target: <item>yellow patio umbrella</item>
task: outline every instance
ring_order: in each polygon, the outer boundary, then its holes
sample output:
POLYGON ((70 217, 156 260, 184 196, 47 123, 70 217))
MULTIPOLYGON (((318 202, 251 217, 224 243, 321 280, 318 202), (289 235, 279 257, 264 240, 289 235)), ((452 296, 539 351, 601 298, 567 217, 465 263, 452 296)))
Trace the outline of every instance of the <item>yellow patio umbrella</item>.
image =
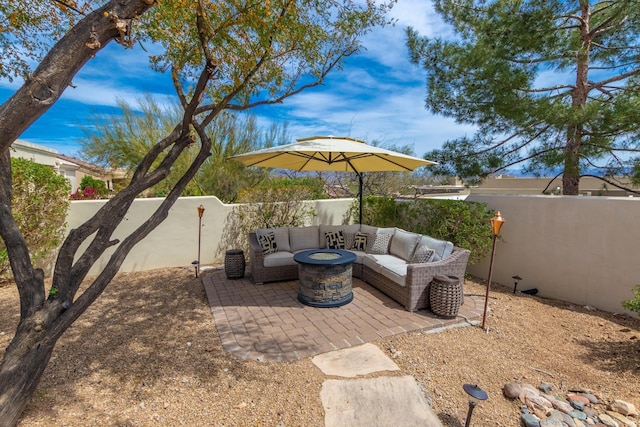
POLYGON ((298 139, 296 143, 268 148, 230 157, 228 159, 240 162, 247 166, 254 166, 287 169, 299 171, 319 171, 352 172, 358 176, 359 181, 360 224, 362 222, 362 173, 367 172, 400 171, 404 172, 411 171, 421 166, 435 164, 434 162, 378 147, 369 145, 362 140, 346 137, 322 136, 316 136, 308 138, 298 139))

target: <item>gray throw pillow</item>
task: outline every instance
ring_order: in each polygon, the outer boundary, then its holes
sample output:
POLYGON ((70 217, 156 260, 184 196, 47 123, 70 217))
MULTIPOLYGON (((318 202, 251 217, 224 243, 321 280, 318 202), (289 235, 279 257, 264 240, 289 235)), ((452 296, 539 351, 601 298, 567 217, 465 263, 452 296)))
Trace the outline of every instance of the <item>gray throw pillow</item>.
POLYGON ((389 246, 391 238, 393 234, 384 232, 384 233, 379 232, 375 234, 375 239, 371 248, 369 252, 371 254, 389 254, 389 246))
POLYGON ((344 234, 344 244, 346 249, 353 249, 355 238, 355 234, 357 233, 345 231, 344 234))
POLYGON ((433 238, 429 236, 423 235, 419 241, 418 246, 425 245, 435 250, 433 261, 439 261, 449 256, 452 252, 454 247, 452 242, 445 241, 433 238))
POLYGON ((436 251, 423 244, 418 246, 415 251, 412 259, 410 263, 423 263, 432 262, 436 251))

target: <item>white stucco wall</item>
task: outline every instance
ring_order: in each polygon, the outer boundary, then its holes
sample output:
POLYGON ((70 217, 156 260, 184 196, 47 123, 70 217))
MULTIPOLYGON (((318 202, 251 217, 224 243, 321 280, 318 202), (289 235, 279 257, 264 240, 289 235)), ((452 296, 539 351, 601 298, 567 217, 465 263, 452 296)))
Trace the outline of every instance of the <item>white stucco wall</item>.
MULTIPOLYGON (((467 199, 486 203, 490 209, 500 210, 506 221, 497 244, 492 281, 512 287, 514 274, 523 277, 517 289, 538 288, 540 296, 568 301, 580 305, 588 305, 612 312, 623 312, 621 301, 632 297, 631 289, 640 282, 640 199, 629 198, 546 196, 485 195, 473 194, 467 199)), ((225 205, 214 197, 190 197, 179 199, 171 210, 168 219, 134 248, 122 266, 121 271, 140 271, 163 267, 189 266, 197 257, 198 224, 197 207, 203 205, 201 261, 202 265, 222 262, 224 255, 220 244, 227 218, 234 205, 225 205)), ((353 199, 314 201, 316 214, 312 224, 340 224, 353 199)), ((162 199, 138 199, 114 237, 125 237, 160 204, 162 199)), ((72 229, 87 220, 104 202, 98 201, 72 201, 67 225, 72 229)), ((489 258, 467 269, 471 275, 487 279, 489 258)), ((106 262, 104 257, 97 264, 98 268, 106 262)))
MULTIPOLYGON (((197 207, 201 204, 205 209, 202 220, 201 249, 200 265, 205 265, 223 262, 225 248, 220 246, 227 223, 227 216, 232 213, 234 205, 224 204, 216 197, 183 197, 178 200, 170 210, 168 218, 133 248, 119 271, 133 272, 165 267, 190 266, 193 260, 197 260, 198 248, 198 220, 197 207)), ((136 199, 120 226, 116 230, 113 237, 122 240, 151 215, 164 199, 158 198, 136 199)), ((353 199, 334 199, 313 201, 316 216, 311 224, 340 224, 353 199)), ((87 221, 106 201, 72 201, 67 219, 67 230, 73 229, 87 221)), ((91 274, 96 274, 106 263, 116 247, 109 249, 91 270, 91 274)))
MULTIPOLYGON (((523 278, 517 289, 539 288, 539 296, 572 302, 579 305, 588 305, 612 312, 624 312, 620 301, 632 298, 631 289, 640 282, 640 198, 619 198, 564 196, 535 196, 471 195, 467 200, 483 202, 493 209, 500 211, 506 221, 502 228, 500 238, 497 242, 492 281, 512 287, 514 282, 511 276, 518 275, 523 278)), ((486 279, 489 267, 489 256, 484 262, 468 267, 468 273, 486 279)))

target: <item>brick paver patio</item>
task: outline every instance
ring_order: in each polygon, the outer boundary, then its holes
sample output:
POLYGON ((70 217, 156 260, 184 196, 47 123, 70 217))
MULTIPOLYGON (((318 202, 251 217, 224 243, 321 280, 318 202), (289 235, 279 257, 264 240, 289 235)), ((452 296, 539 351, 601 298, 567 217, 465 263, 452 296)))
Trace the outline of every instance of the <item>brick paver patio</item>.
POLYGON ((297 299, 298 281, 291 281, 254 285, 248 275, 241 279, 227 279, 224 270, 217 270, 202 277, 217 329, 224 348, 231 353, 246 360, 273 361, 287 361, 296 360, 331 351, 359 345, 392 335, 414 331, 437 332, 447 328, 476 324, 481 320, 484 301, 483 297, 467 295, 457 317, 453 319, 442 318, 426 310, 410 313, 405 310, 396 302, 361 280, 353 278, 354 300, 349 304, 334 308, 315 308, 301 304, 297 299))

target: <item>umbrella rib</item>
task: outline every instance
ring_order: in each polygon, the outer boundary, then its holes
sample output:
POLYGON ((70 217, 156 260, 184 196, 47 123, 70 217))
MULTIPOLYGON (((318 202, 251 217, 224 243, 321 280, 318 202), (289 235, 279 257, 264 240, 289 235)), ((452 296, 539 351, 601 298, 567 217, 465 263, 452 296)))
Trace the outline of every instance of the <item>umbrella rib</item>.
POLYGON ((405 169, 405 171, 412 171, 413 169, 407 167, 397 162, 391 160, 391 159, 381 156, 377 154, 373 154, 373 156, 392 164, 393 164, 403 169, 405 169))
POLYGON ((278 157, 282 156, 285 153, 275 153, 274 155, 265 159, 261 159, 251 163, 245 165, 249 167, 256 166, 261 167, 263 167, 258 164, 260 163, 265 163, 263 162, 269 161, 278 157))
POLYGON ((359 183, 360 223, 362 222, 363 172, 404 171, 409 172, 420 166, 432 163, 418 158, 372 146, 368 147, 362 141, 351 138, 339 138, 329 136, 298 139, 298 144, 290 144, 231 157, 244 163, 248 166, 258 166, 276 169, 287 169, 301 171, 324 170, 350 172, 357 174, 359 183), (261 160, 248 160, 254 156, 261 160), (361 166, 361 170, 355 166, 361 166))
POLYGON ((373 153, 365 153, 359 154, 349 157, 348 157, 343 153, 339 153, 344 157, 342 161, 346 161, 355 172, 358 173, 358 170, 354 166, 351 161, 355 159, 358 159, 370 157, 375 157, 386 162, 394 165, 407 171, 412 171, 413 169, 403 165, 399 163, 388 158, 388 157, 373 153))

